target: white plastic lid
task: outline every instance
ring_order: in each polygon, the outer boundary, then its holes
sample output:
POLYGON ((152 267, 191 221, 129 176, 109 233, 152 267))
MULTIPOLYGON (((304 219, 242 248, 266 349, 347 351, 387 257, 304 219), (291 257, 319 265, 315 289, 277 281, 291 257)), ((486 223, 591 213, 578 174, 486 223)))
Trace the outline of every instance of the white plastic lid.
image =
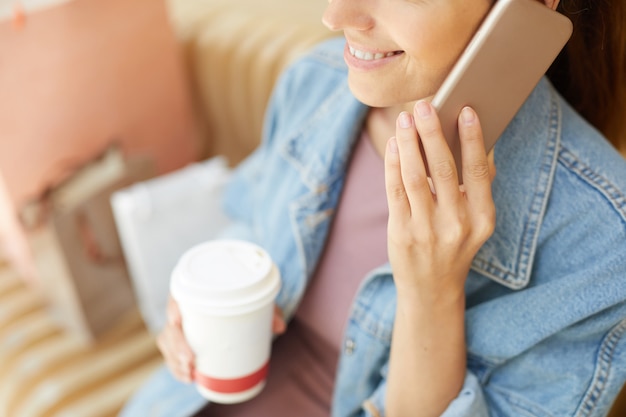
POLYGON ((170 284, 172 296, 178 303, 202 313, 217 315, 241 314, 253 310, 273 301, 280 288, 280 278, 278 270, 265 250, 251 243, 237 240, 213 240, 192 247, 181 257, 173 271, 170 284))

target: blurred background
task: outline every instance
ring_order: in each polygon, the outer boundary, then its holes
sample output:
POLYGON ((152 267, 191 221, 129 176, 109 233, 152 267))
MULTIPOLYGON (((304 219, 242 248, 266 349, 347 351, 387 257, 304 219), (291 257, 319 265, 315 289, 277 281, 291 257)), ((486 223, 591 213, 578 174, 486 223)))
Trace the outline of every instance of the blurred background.
MULTIPOLYGON (((202 218, 179 225, 186 204, 209 191, 228 167, 234 166, 258 144, 265 106, 274 81, 285 65, 329 34, 320 22, 325 0, 228 0, 0 0, 0 417, 113 416, 142 381, 162 362, 154 341, 162 318, 159 307, 166 295, 169 271, 162 260, 176 257, 171 241, 179 241, 176 251, 192 241, 179 230, 203 224, 202 218), (149 219, 134 231, 145 248, 130 253, 111 206, 112 196, 134 187, 146 190, 160 189, 159 195, 143 196, 126 214, 129 219, 149 219), (219 168, 196 168, 220 154, 219 168)), ((209 226, 194 231, 193 239, 202 239, 209 226)))

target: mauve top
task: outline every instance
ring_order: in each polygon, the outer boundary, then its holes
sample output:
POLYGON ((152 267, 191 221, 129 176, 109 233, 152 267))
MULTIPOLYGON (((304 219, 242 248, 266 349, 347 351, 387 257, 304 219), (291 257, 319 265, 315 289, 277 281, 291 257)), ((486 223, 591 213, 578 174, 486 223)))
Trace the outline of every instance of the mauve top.
POLYGON ((258 396, 246 402, 233 405, 212 404, 196 416, 224 417, 291 417, 295 415, 305 417, 328 417, 330 413, 333 385, 345 322, 354 296, 361 281, 370 270, 387 262, 386 235, 388 211, 385 193, 383 160, 376 152, 367 134, 363 133, 357 144, 346 177, 346 181, 324 253, 300 305, 286 332, 274 342, 267 385, 258 396))

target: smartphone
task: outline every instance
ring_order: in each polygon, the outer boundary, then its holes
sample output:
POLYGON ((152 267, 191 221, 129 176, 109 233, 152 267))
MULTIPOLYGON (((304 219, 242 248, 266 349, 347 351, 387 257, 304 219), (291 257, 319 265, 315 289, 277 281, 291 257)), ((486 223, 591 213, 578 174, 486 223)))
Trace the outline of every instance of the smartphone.
POLYGON ((478 115, 482 128, 486 150, 490 150, 570 38, 573 26, 568 18, 546 6, 543 1, 531 0, 498 0, 486 16, 456 63, 433 98, 432 103, 439 116, 443 132, 453 153, 461 182, 462 180, 461 156, 458 127, 458 118, 463 106, 471 106, 478 115))

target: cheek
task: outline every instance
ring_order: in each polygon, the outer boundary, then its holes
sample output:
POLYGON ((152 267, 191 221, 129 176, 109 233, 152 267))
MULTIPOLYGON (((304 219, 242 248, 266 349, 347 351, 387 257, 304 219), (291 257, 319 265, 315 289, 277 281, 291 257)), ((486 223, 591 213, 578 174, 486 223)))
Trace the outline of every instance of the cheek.
POLYGON ((402 35, 402 43, 410 63, 420 70, 434 73, 439 72, 447 72, 464 49, 475 30, 475 25, 464 19, 452 19, 448 16, 437 17, 428 20, 427 24, 413 26, 413 30, 402 35))
POLYGON ((402 58, 380 71, 368 74, 350 73, 349 79, 350 87, 357 98, 370 106, 383 107, 410 102, 434 95, 469 41, 491 4, 490 0, 462 1, 451 0, 450 5, 440 8, 435 12, 421 15, 406 13, 401 19, 396 16, 394 28, 398 29, 389 31, 395 43, 405 52, 402 58))
POLYGON ((427 21, 413 26, 412 30, 403 34, 402 44, 406 45, 405 50, 407 57, 407 74, 413 77, 417 76, 425 83, 424 88, 434 93, 443 81, 461 54, 480 24, 489 9, 491 2, 485 1, 478 4, 469 2, 474 6, 465 9, 430 17, 427 21))
POLYGON ((405 53, 400 58, 379 70, 370 73, 356 72, 349 71, 349 84, 352 91, 359 100, 371 106, 378 107, 386 107, 405 103, 432 96, 439 87, 448 73, 464 45, 441 26, 439 31, 420 30, 404 31, 404 38, 397 41, 405 53))
POLYGON ((405 97, 410 101, 434 95, 453 66, 465 46, 465 42, 457 37, 450 36, 445 33, 438 34, 434 33, 423 35, 408 48, 404 50, 406 54, 401 70, 397 75, 397 82, 404 86, 405 97))

